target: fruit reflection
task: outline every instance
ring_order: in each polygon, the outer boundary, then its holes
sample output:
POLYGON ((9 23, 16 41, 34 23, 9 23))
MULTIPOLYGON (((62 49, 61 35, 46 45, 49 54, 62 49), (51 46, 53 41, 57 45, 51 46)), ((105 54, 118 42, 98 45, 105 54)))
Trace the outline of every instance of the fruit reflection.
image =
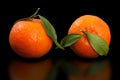
POLYGON ((77 68, 80 72, 80 74, 76 75, 69 75, 68 78, 70 80, 111 80, 111 72, 112 72, 110 64, 108 59, 104 59, 106 60, 91 61, 80 61, 76 60, 72 61, 72 63, 76 68, 77 66, 77 68))
POLYGON ((45 80, 46 77, 52 68, 52 64, 51 60, 47 59, 42 61, 36 62, 25 62, 17 60, 12 61, 9 67, 9 72, 10 80, 45 80))

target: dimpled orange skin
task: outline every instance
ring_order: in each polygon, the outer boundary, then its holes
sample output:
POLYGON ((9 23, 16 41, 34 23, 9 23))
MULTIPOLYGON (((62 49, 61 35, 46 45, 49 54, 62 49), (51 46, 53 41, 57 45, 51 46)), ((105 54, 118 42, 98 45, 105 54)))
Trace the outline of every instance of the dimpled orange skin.
POLYGON ((88 41, 86 37, 81 31, 81 30, 84 31, 96 34, 102 38, 106 41, 109 46, 110 44, 111 36, 110 29, 107 23, 100 18, 100 17, 93 15, 85 15, 81 16, 74 21, 70 27, 68 31, 68 34, 76 33, 79 34, 83 34, 82 38, 76 42, 76 43, 71 46, 71 49, 79 56, 86 58, 97 58, 99 56, 96 51, 92 48, 88 41))
POLYGON ((49 52, 52 47, 53 42, 52 40, 47 34, 42 24, 41 25, 41 21, 38 19, 35 19, 31 20, 27 20, 19 21, 13 25, 13 26, 10 32, 9 39, 10 45, 13 50, 20 56, 27 58, 38 58, 43 56, 49 52))

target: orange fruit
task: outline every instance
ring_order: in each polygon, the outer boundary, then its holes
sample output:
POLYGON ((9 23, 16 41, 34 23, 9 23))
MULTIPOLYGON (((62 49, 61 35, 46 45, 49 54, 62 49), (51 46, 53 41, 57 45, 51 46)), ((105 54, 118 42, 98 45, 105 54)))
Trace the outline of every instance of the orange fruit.
POLYGON ((108 25, 104 20, 97 16, 93 15, 85 15, 81 16, 74 21, 70 27, 68 31, 68 34, 72 34, 75 33, 79 34, 83 34, 82 38, 79 39, 81 40, 79 40, 74 44, 71 46, 71 49, 79 56, 86 58, 95 58, 99 56, 95 50, 93 49, 88 41, 88 40, 85 35, 81 32, 81 30, 83 31, 92 33, 97 35, 104 39, 108 45, 110 44, 111 36, 110 29, 108 25))
POLYGON ((41 22, 40 19, 33 19, 29 20, 22 20, 15 23, 12 28, 9 35, 9 40, 11 48, 19 55, 26 58, 37 58, 43 56, 49 52, 52 47, 53 43, 52 39, 48 36, 44 28, 44 27, 41 22))
POLYGON ((16 79, 25 80, 45 80, 49 74, 49 72, 51 72, 53 65, 52 66, 52 61, 50 59, 46 59, 41 61, 33 62, 26 62, 19 60, 13 59, 15 60, 12 60, 9 66, 8 71, 10 80, 18 80, 16 79))

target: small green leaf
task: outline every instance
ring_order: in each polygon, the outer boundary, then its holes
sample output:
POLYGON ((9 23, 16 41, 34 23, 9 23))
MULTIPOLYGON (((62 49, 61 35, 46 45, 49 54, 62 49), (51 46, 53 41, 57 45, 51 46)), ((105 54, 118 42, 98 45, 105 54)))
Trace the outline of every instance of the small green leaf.
POLYGON ((70 34, 66 36, 61 40, 61 43, 60 43, 62 47, 66 47, 70 46, 80 39, 82 35, 78 34, 70 34))
POLYGON ((53 40, 57 47, 64 50, 64 49, 57 41, 57 35, 55 30, 52 24, 44 17, 40 15, 37 16, 41 19, 42 24, 43 24, 45 29, 47 33, 53 40))
POLYGON ((107 43, 106 44, 105 40, 102 39, 102 38, 95 34, 87 32, 84 32, 86 35, 88 39, 88 40, 93 48, 98 54, 102 56, 107 55, 108 51, 109 51, 109 47, 107 43))
POLYGON ((51 23, 44 17, 39 15, 40 18, 42 23, 43 24, 46 31, 49 36, 55 41, 57 40, 57 35, 55 30, 51 23))

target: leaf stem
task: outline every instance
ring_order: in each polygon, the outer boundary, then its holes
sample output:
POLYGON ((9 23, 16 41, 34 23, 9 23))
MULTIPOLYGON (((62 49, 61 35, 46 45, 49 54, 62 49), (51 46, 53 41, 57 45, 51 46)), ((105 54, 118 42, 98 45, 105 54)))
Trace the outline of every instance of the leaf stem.
POLYGON ((20 19, 14 22, 14 24, 19 21, 24 20, 34 20, 32 19, 38 16, 39 15, 37 15, 39 10, 41 9, 39 7, 35 12, 35 13, 28 17, 20 19))
POLYGON ((56 44, 57 48, 55 49, 61 48, 59 49, 66 50, 56 41, 53 42, 56 44))
POLYGON ((86 32, 84 30, 80 30, 80 31, 86 35, 86 32))
POLYGON ((32 18, 39 16, 37 15, 40 9, 41 8, 37 8, 37 9, 34 14, 29 17, 32 18))

